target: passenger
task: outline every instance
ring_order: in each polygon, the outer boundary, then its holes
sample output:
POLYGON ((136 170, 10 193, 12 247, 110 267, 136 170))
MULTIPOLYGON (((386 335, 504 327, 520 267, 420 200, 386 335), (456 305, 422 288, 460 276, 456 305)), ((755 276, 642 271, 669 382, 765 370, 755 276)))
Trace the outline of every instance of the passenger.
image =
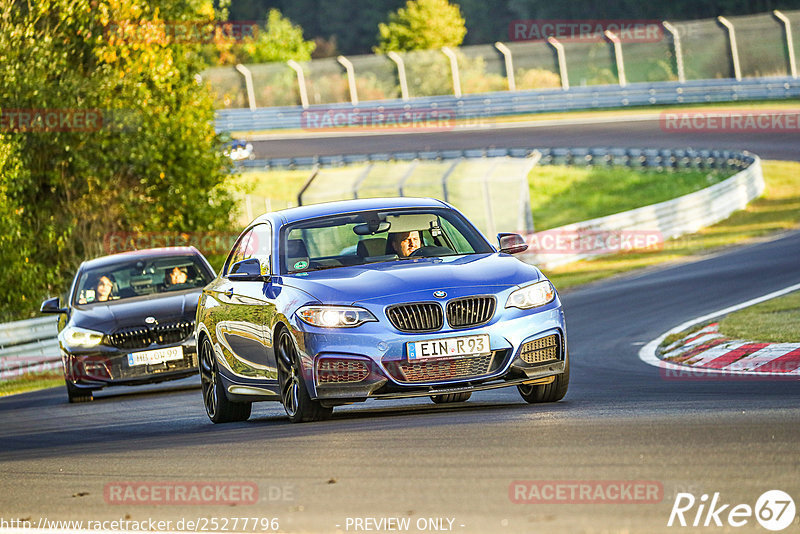
POLYGON ((408 232, 400 232, 396 233, 391 236, 391 244, 393 249, 395 250, 399 257, 404 258, 411 256, 412 253, 420 248, 422 244, 419 231, 412 231, 408 232))
POLYGON ((186 270, 176 266, 172 270, 168 271, 165 280, 167 286, 178 285, 187 283, 187 274, 186 270))

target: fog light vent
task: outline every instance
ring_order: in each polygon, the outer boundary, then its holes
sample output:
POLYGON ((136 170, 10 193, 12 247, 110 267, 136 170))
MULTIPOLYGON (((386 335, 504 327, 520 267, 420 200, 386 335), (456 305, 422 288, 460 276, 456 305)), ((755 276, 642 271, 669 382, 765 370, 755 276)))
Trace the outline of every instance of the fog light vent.
POLYGON ((521 348, 520 355, 521 359, 527 363, 532 364, 559 359, 559 336, 554 334, 543 338, 524 343, 521 348))
POLYGON ((324 358, 317 361, 317 384, 347 383, 353 383, 365 380, 369 375, 369 369, 366 362, 357 360, 345 359, 324 358))

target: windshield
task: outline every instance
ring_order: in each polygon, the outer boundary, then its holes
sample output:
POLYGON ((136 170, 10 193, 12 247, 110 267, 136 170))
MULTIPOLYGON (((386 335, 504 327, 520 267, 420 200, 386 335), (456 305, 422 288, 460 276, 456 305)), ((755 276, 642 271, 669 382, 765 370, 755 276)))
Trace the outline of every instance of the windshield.
POLYGON ((119 300, 152 294, 173 292, 203 287, 213 279, 212 274, 197 256, 185 256, 168 256, 149 259, 132 260, 85 271, 81 273, 74 299, 74 304, 89 304, 119 300))
POLYGON ((290 273, 424 257, 434 257, 493 252, 492 248, 476 230, 454 211, 444 209, 412 210, 405 209, 363 212, 319 218, 288 225, 282 234, 281 249, 281 259, 284 272, 290 273))

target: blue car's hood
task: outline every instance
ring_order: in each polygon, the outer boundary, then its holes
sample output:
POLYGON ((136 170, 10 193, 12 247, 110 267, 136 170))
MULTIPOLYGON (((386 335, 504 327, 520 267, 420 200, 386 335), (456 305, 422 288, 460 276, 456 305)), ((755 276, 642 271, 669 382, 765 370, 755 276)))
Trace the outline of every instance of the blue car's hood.
POLYGON ((493 253, 441 258, 423 258, 313 271, 297 275, 284 276, 281 282, 310 294, 321 302, 335 304, 347 304, 382 298, 398 294, 406 295, 418 291, 446 290, 450 288, 483 287, 487 286, 510 287, 538 280, 543 277, 536 267, 524 263, 510 255, 493 253))

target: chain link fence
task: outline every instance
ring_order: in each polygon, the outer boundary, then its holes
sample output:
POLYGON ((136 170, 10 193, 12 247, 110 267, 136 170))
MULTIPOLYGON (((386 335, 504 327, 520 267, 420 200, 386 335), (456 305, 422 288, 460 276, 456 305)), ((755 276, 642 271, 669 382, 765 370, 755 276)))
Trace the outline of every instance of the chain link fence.
MULTIPOLYGON (((356 97, 360 102, 460 94, 476 94, 509 90, 512 83, 516 90, 552 89, 562 87, 561 68, 556 48, 545 40, 509 42, 505 44, 510 52, 511 71, 509 76, 507 59, 497 46, 479 45, 463 47, 454 50, 458 71, 456 88, 450 58, 441 50, 412 51, 398 54, 395 59, 385 55, 360 55, 346 58, 353 66, 356 97), (401 70, 405 70, 405 85, 402 79, 401 70)), ((718 19, 708 19, 673 23, 676 37, 658 21, 649 21, 658 27, 657 38, 640 38, 620 33, 625 78, 631 83, 679 80, 678 62, 683 61, 686 81, 736 77, 729 30, 718 19), (680 58, 676 55, 677 43, 681 48, 680 58)), ((734 28, 742 77, 778 77, 791 75, 786 26, 775 13, 727 18, 734 28)), ((600 38, 563 40, 565 70, 570 87, 609 85, 620 83, 621 75, 613 44, 600 33, 600 38)), ((307 105, 346 104, 353 100, 346 68, 337 58, 324 58, 301 63, 307 105)), ((285 63, 246 65, 252 74, 255 107, 291 106, 304 103, 297 73, 285 63)), ((249 106, 245 77, 233 67, 219 67, 205 71, 201 78, 215 90, 217 107, 221 109, 245 108, 249 106)), ((781 12, 790 23, 795 58, 800 56, 800 10, 781 12)))

